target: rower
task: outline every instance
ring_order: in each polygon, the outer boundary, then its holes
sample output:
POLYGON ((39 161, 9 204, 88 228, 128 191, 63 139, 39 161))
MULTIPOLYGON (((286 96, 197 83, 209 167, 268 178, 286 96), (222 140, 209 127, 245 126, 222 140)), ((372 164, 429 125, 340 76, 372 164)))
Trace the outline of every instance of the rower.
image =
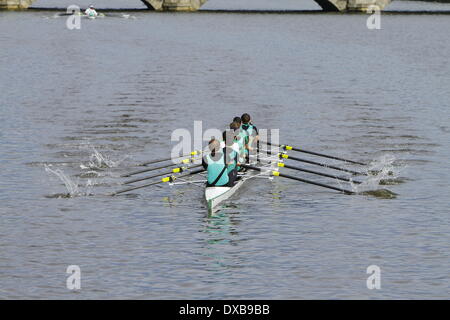
POLYGON ((228 129, 225 133, 225 147, 223 151, 225 155, 225 162, 226 162, 229 181, 228 185, 233 186, 238 176, 239 161, 238 160, 239 153, 239 148, 235 140, 235 133, 234 129, 228 129))
POLYGON ((247 138, 246 157, 248 163, 250 154, 253 155, 258 152, 259 148, 259 138, 258 129, 251 122, 251 118, 249 114, 245 113, 241 116, 241 118, 242 124, 240 128, 244 133, 247 138))
MULTIPOLYGON (((233 121, 230 125, 230 129, 233 129, 235 138, 234 137, 235 145, 236 145, 235 149, 238 153, 238 162, 241 163, 245 163, 246 161, 246 151, 248 142, 248 138, 243 130, 240 129, 241 123, 242 122, 233 121)), ((238 166, 238 171, 240 171, 244 168, 242 168, 238 166)))
POLYGON ((229 182, 227 167, 225 160, 225 156, 222 149, 220 147, 220 141, 214 138, 210 140, 209 145, 210 154, 206 155, 202 160, 202 165, 207 171, 207 183, 206 187, 213 187, 228 186, 229 182))
POLYGON ((93 5, 90 5, 88 9, 86 9, 85 14, 89 17, 97 17, 98 15, 98 14, 95 9, 93 5))
POLYGON ((222 138, 223 140, 221 144, 221 148, 226 148, 224 147, 229 146, 232 147, 238 154, 240 149, 240 148, 236 140, 236 130, 239 129, 240 125, 239 123, 233 121, 229 126, 229 129, 224 130, 222 134, 222 138), (229 131, 233 132, 228 138, 227 135, 229 131), (231 138, 231 141, 226 140, 231 138))

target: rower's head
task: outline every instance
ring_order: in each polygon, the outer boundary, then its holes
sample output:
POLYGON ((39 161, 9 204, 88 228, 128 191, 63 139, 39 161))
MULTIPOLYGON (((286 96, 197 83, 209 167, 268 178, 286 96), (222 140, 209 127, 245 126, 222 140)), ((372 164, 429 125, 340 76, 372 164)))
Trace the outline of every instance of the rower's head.
POLYGON ((240 127, 241 123, 239 122, 233 121, 230 125, 230 129, 234 130, 238 130, 240 127))
POLYGON ((212 153, 218 152, 220 149, 220 141, 214 138, 212 138, 209 142, 209 146, 208 144, 209 149, 211 152, 212 153))
POLYGON ((243 124, 247 124, 250 123, 251 119, 250 115, 246 113, 244 113, 241 117, 242 122, 243 124))
POLYGON ((235 131, 232 127, 231 129, 226 129, 224 137, 226 147, 227 146, 232 146, 235 140, 235 131))
POLYGON ((92 5, 89 6, 90 9, 94 9, 94 6, 92 5))
POLYGON ((234 117, 233 122, 235 122, 239 124, 240 125, 241 125, 241 121, 242 122, 240 117, 234 117))
POLYGON ((221 145, 220 141, 214 138, 214 137, 209 141, 209 145, 208 145, 210 152, 211 157, 213 157, 213 158, 218 156, 222 153, 220 153, 221 145))
POLYGON ((233 121, 230 125, 230 129, 234 131, 234 137, 236 140, 236 136, 240 133, 239 132, 241 126, 241 124, 239 121, 239 123, 235 121, 233 121))

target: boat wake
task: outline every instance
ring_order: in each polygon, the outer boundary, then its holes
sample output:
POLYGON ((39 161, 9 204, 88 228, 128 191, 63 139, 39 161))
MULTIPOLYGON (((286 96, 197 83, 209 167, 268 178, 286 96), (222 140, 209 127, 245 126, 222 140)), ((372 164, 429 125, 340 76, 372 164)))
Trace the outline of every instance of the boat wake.
MULTIPOLYGON (((138 18, 134 15, 133 15, 125 13, 99 13, 97 17, 90 17, 81 12, 78 13, 74 15, 76 15, 86 19, 95 20, 101 18, 115 18, 130 19, 135 20, 138 18)), ((50 16, 43 16, 43 18, 47 20, 50 19, 55 19, 63 17, 72 16, 73 14, 74 13, 69 13, 63 12, 65 13, 56 13, 50 16)))

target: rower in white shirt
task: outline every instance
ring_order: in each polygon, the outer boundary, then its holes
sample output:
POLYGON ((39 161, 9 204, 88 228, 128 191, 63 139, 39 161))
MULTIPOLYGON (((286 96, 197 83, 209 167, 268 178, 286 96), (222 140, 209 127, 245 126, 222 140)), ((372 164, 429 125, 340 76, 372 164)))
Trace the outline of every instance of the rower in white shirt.
POLYGON ((93 5, 90 5, 88 9, 87 10, 86 8, 85 15, 91 18, 94 18, 98 16, 98 14, 95 9, 93 5))

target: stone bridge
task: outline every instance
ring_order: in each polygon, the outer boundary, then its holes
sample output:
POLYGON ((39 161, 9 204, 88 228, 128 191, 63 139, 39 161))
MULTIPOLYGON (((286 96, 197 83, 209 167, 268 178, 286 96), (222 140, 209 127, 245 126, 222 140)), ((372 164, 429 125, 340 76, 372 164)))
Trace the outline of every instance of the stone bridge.
MULTIPOLYGON (((378 6, 381 10, 392 1, 390 0, 313 0, 325 11, 339 11, 343 12, 348 11, 367 11, 372 6, 378 6)), ((196 11, 208 0, 141 0, 149 9, 159 11, 196 11)), ((35 0, 0 0, 0 9, 9 9, 13 10, 18 9, 27 9, 35 0)))

